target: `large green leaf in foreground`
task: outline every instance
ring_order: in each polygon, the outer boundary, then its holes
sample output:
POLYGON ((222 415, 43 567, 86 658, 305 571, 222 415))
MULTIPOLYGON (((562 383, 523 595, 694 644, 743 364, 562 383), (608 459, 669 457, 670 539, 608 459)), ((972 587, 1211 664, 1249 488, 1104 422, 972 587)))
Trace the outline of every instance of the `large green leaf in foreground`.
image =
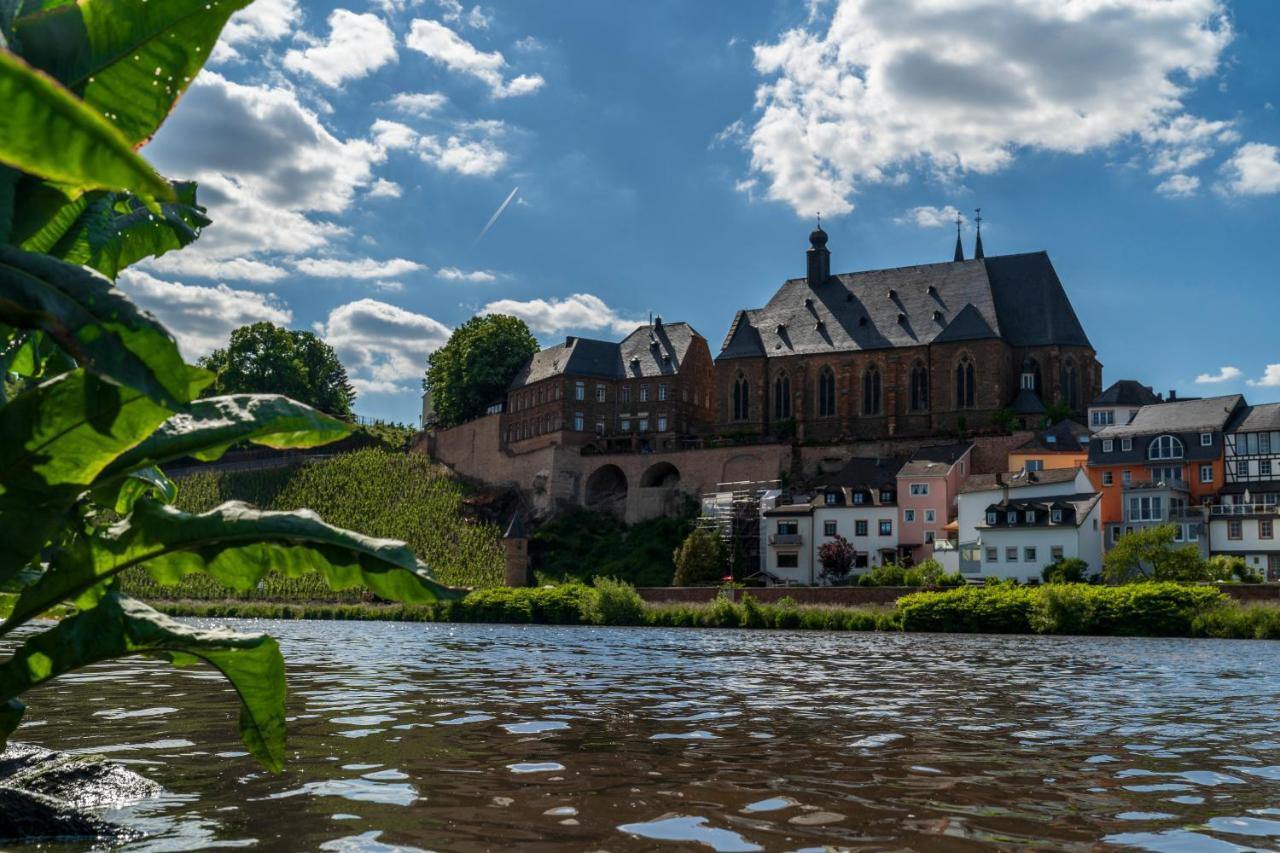
POLYGON ((327 525, 311 511, 266 512, 232 501, 201 514, 190 514, 152 500, 142 499, 129 517, 93 536, 78 536, 53 558, 49 571, 22 593, 8 621, 0 625, 0 636, 64 601, 72 600, 87 607, 104 591, 103 583, 125 569, 143 565, 161 584, 175 584, 188 573, 203 572, 239 592, 253 589, 270 570, 293 576, 318 571, 334 591, 364 585, 383 598, 406 603, 430 603, 464 594, 438 583, 409 547, 393 540, 377 539, 327 525))
POLYGON ((119 454, 141 442, 172 414, 137 391, 106 382, 80 368, 56 377, 22 393, 0 409, 0 509, 0 579, 5 578, 35 557, 54 532, 68 522, 67 513, 78 497, 119 454))
POLYGON ((96 607, 62 620, 59 624, 28 639, 0 669, 0 750, 18 722, 23 708, 17 697, 28 689, 86 665, 137 654, 156 654, 180 666, 203 660, 218 669, 233 685, 241 700, 240 733, 247 748, 265 767, 278 772, 283 766, 285 723, 284 709, 285 689, 284 663, 275 640, 267 636, 237 633, 225 630, 204 630, 181 624, 140 603, 113 592, 105 595, 96 607))
POLYGON ((18 328, 43 330, 85 368, 145 393, 155 401, 176 410, 194 398, 213 378, 212 374, 186 365, 172 336, 154 318, 139 309, 105 278, 97 273, 50 258, 0 245, 0 322, 18 328))
POLYGON ((130 191, 146 198, 173 200, 174 190, 133 148, 123 134, 100 114, 77 99, 67 90, 8 51, 0 50, 0 143, 0 162, 38 176, 74 186, 130 191))
POLYGON ((146 0, 142 4, 128 0, 79 0, 73 4, 61 0, 27 0, 13 27, 22 44, 22 54, 30 63, 50 73, 113 122, 135 146, 148 140, 207 60, 229 15, 249 4, 250 0, 146 0), (83 46, 78 50, 67 50, 68 45, 83 46))

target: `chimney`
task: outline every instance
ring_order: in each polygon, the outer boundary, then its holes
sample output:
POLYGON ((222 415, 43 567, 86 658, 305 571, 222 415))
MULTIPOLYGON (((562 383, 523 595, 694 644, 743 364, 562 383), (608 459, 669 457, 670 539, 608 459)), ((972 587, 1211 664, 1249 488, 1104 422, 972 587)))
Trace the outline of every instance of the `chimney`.
POLYGON ((570 347, 574 344, 575 340, 576 340, 574 336, 566 336, 565 341, 565 346, 570 347))
POLYGON ((1177 393, 1175 389, 1171 389, 1168 394, 1168 400, 1172 402, 1177 400, 1177 393))

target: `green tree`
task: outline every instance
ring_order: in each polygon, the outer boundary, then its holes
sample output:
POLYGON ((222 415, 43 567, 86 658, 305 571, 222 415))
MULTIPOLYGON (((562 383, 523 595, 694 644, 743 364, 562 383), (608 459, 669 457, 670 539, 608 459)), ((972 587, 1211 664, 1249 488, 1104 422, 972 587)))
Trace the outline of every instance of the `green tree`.
POLYGON ((1060 401, 1049 404, 1046 409, 1045 416, 1046 427, 1056 424, 1062 421, 1072 418, 1074 412, 1070 405, 1065 402, 1060 401))
POLYGON ((1018 422, 1016 414, 1011 410, 1007 408, 1003 408, 996 411, 992 414, 992 424, 1003 433, 1010 434, 1017 428, 1018 422))
POLYGON ((1225 582, 1238 581, 1244 583, 1264 583, 1261 573, 1250 568, 1242 556, 1220 554, 1212 556, 1207 560, 1207 573, 1210 580, 1225 582))
POLYGON ((709 530, 699 528, 692 531, 680 546, 674 552, 673 559, 676 569, 673 583, 678 586, 690 586, 719 583, 724 573, 724 558, 720 540, 709 530))
POLYGON ((1063 558, 1045 566, 1042 572, 1042 578, 1047 583, 1079 583, 1084 581, 1088 568, 1088 562, 1078 558, 1063 558))
POLYGON ((1104 558, 1104 575, 1111 583, 1127 583, 1146 580, 1195 582, 1209 579, 1207 566, 1196 545, 1175 546, 1176 527, 1170 523, 1136 530, 1121 537, 1104 558))
POLYGON ((267 321, 236 328, 231 334, 228 347, 216 350, 199 361, 200 366, 215 373, 215 379, 206 392, 210 394, 278 393, 334 416, 350 421, 356 394, 348 379, 345 369, 332 347, 310 332, 284 329, 267 321))
POLYGON ((523 321, 508 315, 491 314, 474 317, 454 330, 446 344, 430 354, 423 386, 430 395, 441 426, 449 427, 483 415, 490 404, 501 398, 520 369, 538 350, 538 344, 523 321))
POLYGON ((10 652, 0 663, 0 750, 25 713, 20 696, 71 671, 117 657, 151 654, 181 666, 204 662, 230 679, 240 703, 240 734, 248 750, 268 769, 280 770, 284 760, 284 661, 272 637, 180 624, 122 593, 120 575, 137 567, 165 586, 200 572, 233 589, 252 590, 272 570, 295 576, 316 571, 335 590, 363 585, 384 598, 419 603, 454 597, 406 545, 331 527, 312 512, 266 512, 232 501, 197 514, 173 507, 177 487, 161 468, 178 457, 213 459, 244 440, 273 448, 310 447, 341 439, 352 427, 281 395, 226 395, 199 399, 215 375, 185 363, 171 334, 112 284, 128 264, 186 246, 210 223, 196 200, 196 186, 164 179, 138 154, 207 59, 227 18, 249 0, 200 5, 176 0, 82 0, 76 3, 30 0, 0 3, 0 373, 5 393, 0 405, 0 591, 14 599, 0 632, 10 652), (31 621, 60 604, 69 614, 52 628, 31 621))

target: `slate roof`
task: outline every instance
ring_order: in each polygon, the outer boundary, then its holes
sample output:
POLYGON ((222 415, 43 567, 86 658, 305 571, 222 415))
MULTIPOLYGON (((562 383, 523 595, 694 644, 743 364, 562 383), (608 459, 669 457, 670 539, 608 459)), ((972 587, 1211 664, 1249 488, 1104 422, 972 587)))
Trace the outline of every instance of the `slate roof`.
POLYGON ((1046 409, 1038 394, 1034 390, 1023 387, 1019 391, 1011 406, 1011 411, 1016 414, 1025 415, 1043 414, 1046 409))
POLYGON ((906 464, 899 470, 899 476, 917 477, 922 476, 942 476, 971 448, 972 444, 960 443, 959 444, 941 445, 921 448, 914 453, 906 464))
POLYGON ((672 375, 677 373, 695 340, 703 337, 688 323, 664 323, 659 320, 652 326, 642 325, 618 343, 580 337, 568 337, 565 342, 542 350, 535 354, 514 378, 510 387, 517 388, 559 375, 576 375, 616 379, 672 375))
POLYGON ((1091 402, 1089 406, 1104 406, 1108 405, 1125 406, 1139 406, 1155 404, 1161 402, 1161 398, 1154 392, 1150 386, 1146 386, 1134 380, 1118 380, 1110 386, 1091 402))
POLYGON ((951 341, 1000 338, 1017 347, 1048 345, 1091 346, 1045 251, 836 275, 812 288, 804 277, 786 281, 763 308, 740 311, 734 318, 718 359, 884 349, 951 341))
POLYGON ((1109 426, 1094 434, 1097 439, 1113 439, 1166 433, 1195 432, 1221 430, 1243 402, 1243 395, 1236 394, 1202 399, 1169 401, 1141 407, 1129 424, 1109 426))
POLYGON ((1081 468, 1073 467, 1072 468, 1050 469, 1033 472, 1020 472, 974 475, 969 476, 960 489, 960 493, 968 493, 1006 488, 1010 489, 1069 482, 1074 480, 1081 468))
POLYGON ((1270 430, 1280 430, 1280 403, 1270 403, 1243 407, 1228 428, 1229 432, 1242 432, 1270 430))
POLYGON ((825 479, 826 484, 831 486, 855 488, 864 488, 877 491, 886 487, 896 488, 896 476, 906 462, 906 458, 884 457, 855 457, 847 462, 839 471, 825 479))
POLYGON ((1069 419, 1065 419, 1037 433, 1024 444, 1016 448, 1014 452, 1067 452, 1076 453, 1087 452, 1090 432, 1087 427, 1069 419))
POLYGON ((1101 494, 1096 492, 1058 496, 1046 496, 1042 498, 1012 499, 1004 500, 989 506, 987 511, 1007 512, 1011 510, 1017 513, 1018 521, 1015 525, 1003 520, 995 525, 988 524, 984 513, 982 521, 975 526, 987 532, 1004 530, 1015 531, 1022 529, 1048 527, 1080 526, 1087 520, 1087 516, 1101 499, 1101 494), (1063 522, 1052 523, 1049 509, 1060 508, 1074 514, 1073 518, 1064 518, 1063 522), (1027 510, 1037 510, 1043 512, 1043 517, 1038 514, 1035 524, 1027 524, 1024 519, 1024 515, 1027 510))

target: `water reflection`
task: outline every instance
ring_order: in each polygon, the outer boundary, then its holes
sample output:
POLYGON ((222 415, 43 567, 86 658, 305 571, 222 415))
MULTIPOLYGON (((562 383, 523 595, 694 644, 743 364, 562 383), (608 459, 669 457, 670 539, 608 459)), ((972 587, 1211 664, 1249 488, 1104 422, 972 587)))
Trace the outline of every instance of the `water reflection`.
POLYGON ((249 845, 270 849, 382 850, 595 849, 934 849, 978 844, 1087 847, 1106 842, 1154 850, 1249 849, 1280 847, 1280 683, 1274 643, 1208 641, 771 633, 765 632, 281 622, 248 624, 280 636, 289 665, 291 718, 286 773, 276 776, 259 769, 235 739, 235 694, 207 669, 176 669, 145 659, 92 667, 35 694, 18 739, 61 748, 110 753, 163 783, 171 794, 106 813, 150 834, 137 849, 164 850, 249 845))

